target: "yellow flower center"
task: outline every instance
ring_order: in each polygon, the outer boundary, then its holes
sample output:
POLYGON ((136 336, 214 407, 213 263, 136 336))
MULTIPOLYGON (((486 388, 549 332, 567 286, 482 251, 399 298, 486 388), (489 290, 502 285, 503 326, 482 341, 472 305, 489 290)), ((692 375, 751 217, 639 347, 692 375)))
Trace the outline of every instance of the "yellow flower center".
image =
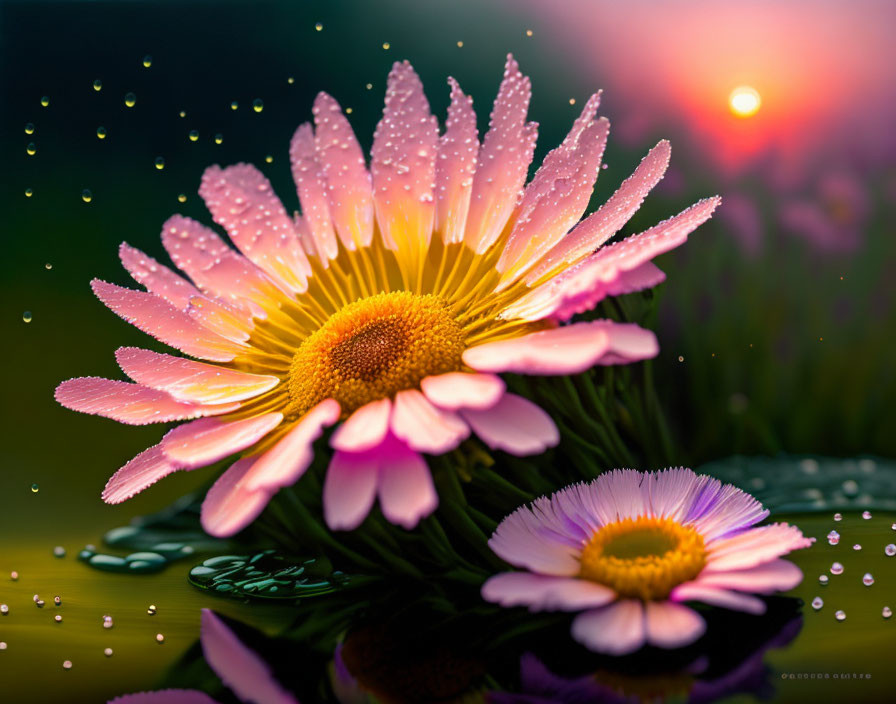
POLYGON ((437 295, 396 291, 370 296, 346 305, 335 313, 318 329, 301 343, 293 358, 289 371, 290 412, 300 415, 324 399, 333 398, 339 402, 344 417, 369 402, 393 396, 399 391, 418 387, 420 381, 427 376, 459 370, 465 345, 463 330, 451 313, 446 301, 437 295))
POLYGON ((634 519, 629 518, 606 525, 595 532, 585 547, 581 556, 580 577, 611 587, 622 597, 637 598, 648 600, 665 599, 674 587, 697 576, 705 564, 704 540, 693 528, 682 525, 671 519, 641 516, 634 519))

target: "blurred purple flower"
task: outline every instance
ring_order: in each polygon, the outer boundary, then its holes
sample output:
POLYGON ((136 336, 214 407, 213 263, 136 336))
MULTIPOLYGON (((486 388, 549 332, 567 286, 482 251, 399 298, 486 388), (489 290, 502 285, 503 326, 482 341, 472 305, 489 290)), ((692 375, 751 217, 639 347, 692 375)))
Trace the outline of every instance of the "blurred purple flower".
POLYGON ((750 258, 756 258, 760 253, 763 247, 762 221, 754 199, 742 193, 735 192, 726 194, 718 214, 727 232, 732 235, 744 255, 750 258))

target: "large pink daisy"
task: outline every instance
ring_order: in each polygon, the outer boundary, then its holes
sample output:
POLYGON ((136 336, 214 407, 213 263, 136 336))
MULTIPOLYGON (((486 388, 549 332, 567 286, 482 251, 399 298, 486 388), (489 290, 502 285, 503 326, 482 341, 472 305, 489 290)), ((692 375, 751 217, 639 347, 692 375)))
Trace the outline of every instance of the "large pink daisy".
POLYGON ((389 76, 384 115, 375 132, 369 167, 347 120, 333 97, 321 92, 313 105, 314 123, 298 127, 289 149, 302 215, 291 216, 257 168, 244 164, 206 170, 199 190, 216 222, 228 232, 235 251, 215 231, 180 215, 163 224, 162 243, 187 279, 125 243, 120 248, 122 263, 146 292, 94 280, 94 293, 119 316, 195 360, 130 347, 117 350, 118 363, 134 383, 89 377, 65 381, 56 391, 57 400, 68 408, 134 424, 188 420, 117 471, 102 494, 107 503, 121 502, 176 470, 192 470, 241 453, 210 491, 201 509, 204 528, 213 535, 228 536, 249 525, 278 490, 297 481, 312 461, 314 440, 329 426, 339 425, 329 440, 334 453, 323 488, 324 519, 332 529, 355 529, 378 499, 387 519, 409 528, 434 510, 438 500, 424 455, 448 452, 473 433, 491 448, 519 455, 539 453, 558 442, 557 428, 540 407, 507 391, 499 373, 572 374, 598 364, 617 364, 653 357, 659 349, 652 332, 604 320, 563 324, 605 297, 652 287, 665 277, 650 259, 677 246, 712 213, 719 199, 707 199, 641 234, 601 247, 625 224, 667 168, 670 144, 660 141, 604 206, 579 223, 596 182, 609 124, 596 116, 599 95, 592 96, 562 144, 550 153, 527 186, 537 127, 526 119, 531 84, 509 57, 487 131, 480 145, 471 101, 453 80, 447 122, 442 135, 411 65, 397 62, 389 76))
POLYGON ((803 579, 800 569, 780 556, 812 544, 798 528, 782 523, 753 527, 769 514, 757 500, 737 488, 688 469, 669 469, 654 473, 619 469, 602 475, 592 482, 574 485, 519 509, 502 521, 488 543, 496 554, 511 564, 528 571, 496 574, 482 586, 483 598, 507 606, 526 605, 532 610, 582 611, 572 623, 572 636, 592 650, 617 655, 634 651, 646 643, 663 648, 677 648, 698 639, 706 628, 702 616, 681 602, 695 601, 756 614, 765 612, 765 603, 754 595, 794 588, 803 579))

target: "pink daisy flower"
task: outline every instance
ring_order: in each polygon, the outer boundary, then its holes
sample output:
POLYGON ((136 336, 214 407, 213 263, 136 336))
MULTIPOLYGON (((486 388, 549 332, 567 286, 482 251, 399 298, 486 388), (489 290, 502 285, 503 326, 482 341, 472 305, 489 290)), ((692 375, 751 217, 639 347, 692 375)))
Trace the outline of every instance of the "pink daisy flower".
POLYGON ((754 595, 794 588, 803 579, 800 569, 780 556, 812 544, 796 527, 780 523, 753 528, 769 514, 756 499, 733 486, 682 468, 644 473, 633 470, 614 470, 589 483, 576 484, 518 509, 501 522, 488 544, 503 560, 528 571, 503 573, 490 578, 481 588, 484 599, 506 606, 526 605, 531 611, 548 610, 581 611, 572 624, 572 636, 591 650, 616 655, 626 654, 646 644, 672 649, 693 642, 705 632, 705 622, 697 612, 681 602, 695 601, 756 614, 765 612, 765 603, 754 595))
POLYGON ((189 280, 125 243, 120 248, 121 262, 146 292, 94 280, 94 293, 119 316, 195 360, 130 347, 117 350, 118 363, 134 383, 88 377, 65 381, 55 398, 66 407, 132 424, 187 420, 115 473, 102 494, 107 503, 122 502, 174 471, 197 469, 238 453, 242 456, 219 478, 202 505, 202 522, 208 533, 226 537, 248 526, 280 488, 296 483, 313 459, 313 442, 330 426, 337 426, 329 441, 335 451, 323 487, 324 517, 330 529, 353 529, 363 521, 377 498, 386 519, 412 529, 439 501, 423 454, 450 452, 473 433, 491 448, 525 456, 557 444, 558 432, 549 416, 530 401, 507 392, 499 373, 573 374, 599 364, 627 363, 656 355, 655 335, 634 325, 604 321, 562 324, 607 297, 650 287, 665 279, 651 258, 677 246, 712 213, 719 199, 710 198, 641 233, 602 247, 623 226, 664 173, 671 154, 668 142, 659 142, 604 206, 580 222, 598 174, 609 125, 596 115, 599 95, 593 95, 561 145, 549 153, 529 184, 524 185, 535 145, 536 125, 526 119, 531 84, 509 57, 487 131, 480 145, 472 102, 452 79, 447 123, 441 136, 417 75, 408 63, 396 63, 389 76, 384 115, 375 132, 370 167, 337 101, 321 92, 313 107, 314 123, 298 127, 289 149, 302 215, 291 216, 260 171, 247 164, 206 170, 199 190, 216 222, 227 231, 236 251, 211 229, 180 215, 163 224, 163 247, 189 280))

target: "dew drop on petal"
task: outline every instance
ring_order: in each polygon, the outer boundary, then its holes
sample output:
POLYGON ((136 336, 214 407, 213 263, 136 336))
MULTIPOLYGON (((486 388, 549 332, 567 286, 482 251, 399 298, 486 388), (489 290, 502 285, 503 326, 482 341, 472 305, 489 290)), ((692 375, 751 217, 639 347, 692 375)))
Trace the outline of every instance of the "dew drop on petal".
POLYGON ((97 79, 93 81, 93 89, 98 92, 102 89, 102 81, 99 79, 97 79))
POLYGON ((252 105, 254 112, 259 113, 263 111, 264 106, 263 102, 260 98, 254 100, 252 105))
POLYGON ((816 610, 820 610, 823 605, 823 601, 820 597, 816 596, 811 603, 812 608, 816 610))
POLYGON ((839 562, 835 562, 831 565, 830 570, 831 574, 838 575, 842 574, 844 570, 844 566, 839 562))
POLYGON ((107 133, 106 127, 100 126, 96 129, 96 134, 98 138, 102 140, 106 137, 107 133))
POLYGON ((862 579, 864 586, 870 586, 874 584, 874 576, 870 573, 866 573, 862 579))
POLYGON ((886 546, 884 550, 885 554, 890 557, 896 556, 896 544, 891 543, 886 546))
POLYGON ((835 613, 835 617, 838 621, 842 621, 845 620, 846 616, 845 612, 842 610, 837 610, 835 613))
POLYGON ((132 92, 128 92, 125 96, 125 105, 129 108, 135 107, 136 102, 136 95, 132 92))

